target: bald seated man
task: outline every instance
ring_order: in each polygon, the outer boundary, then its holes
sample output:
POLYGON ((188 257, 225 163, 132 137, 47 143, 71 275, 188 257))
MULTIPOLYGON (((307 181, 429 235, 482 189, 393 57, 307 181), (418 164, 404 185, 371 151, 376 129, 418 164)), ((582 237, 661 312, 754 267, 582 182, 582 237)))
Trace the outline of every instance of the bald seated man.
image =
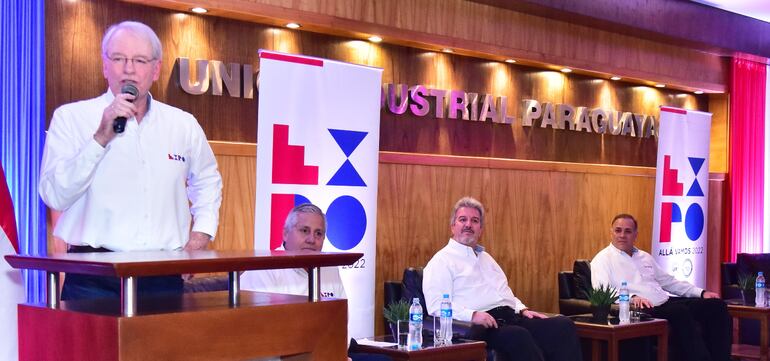
POLYGON ((617 214, 612 221, 610 231, 611 243, 597 254, 591 262, 591 278, 593 287, 606 284, 618 289, 623 281, 627 281, 632 307, 638 308, 654 317, 669 320, 669 360, 698 361, 729 361, 732 341, 732 323, 725 303, 716 293, 699 288, 685 281, 678 280, 658 265, 651 255, 635 246, 638 234, 637 220, 631 214, 617 214))

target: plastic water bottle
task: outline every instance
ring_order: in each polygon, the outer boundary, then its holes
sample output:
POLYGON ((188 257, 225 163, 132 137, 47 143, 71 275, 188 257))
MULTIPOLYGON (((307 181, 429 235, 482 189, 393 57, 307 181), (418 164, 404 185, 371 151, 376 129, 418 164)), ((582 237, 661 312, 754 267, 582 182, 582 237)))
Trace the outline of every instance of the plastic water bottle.
POLYGON ((628 324, 630 321, 630 301, 628 287, 626 281, 623 281, 620 288, 619 293, 619 318, 620 324, 628 324))
POLYGON ((766 307, 765 288, 765 278, 762 272, 758 272, 755 285, 756 296, 755 297, 755 305, 758 307, 766 307))
POLYGON ((423 340, 422 336, 423 318, 423 311, 418 298, 414 298, 409 310, 409 333, 407 341, 407 346, 408 350, 417 350, 421 349, 423 340))
POLYGON ((447 345, 451 344, 453 334, 452 329, 452 307, 450 299, 448 294, 443 294, 443 298, 440 307, 440 332, 443 337, 442 342, 447 345))

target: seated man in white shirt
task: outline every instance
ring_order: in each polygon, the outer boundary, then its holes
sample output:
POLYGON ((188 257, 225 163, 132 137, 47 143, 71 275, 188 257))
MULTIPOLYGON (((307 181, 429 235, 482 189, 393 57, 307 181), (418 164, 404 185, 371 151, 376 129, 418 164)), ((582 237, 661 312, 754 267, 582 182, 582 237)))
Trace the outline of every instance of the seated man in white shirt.
MULTIPOLYGON (((300 250, 321 251, 326 233, 326 220, 323 211, 315 205, 308 203, 304 203, 293 208, 288 214, 284 224, 283 235, 283 245, 277 250, 295 251, 300 250)), ((301 268, 294 269, 278 269, 251 271, 243 273, 240 278, 240 286, 242 290, 300 295, 308 295, 308 275, 306 270, 301 268)), ((320 273, 321 284, 320 289, 323 297, 342 298, 347 298, 337 267, 322 267, 320 273)), ((349 353, 349 361, 387 361, 391 359, 386 356, 355 353, 349 353)))
POLYGON ((611 233, 611 244, 597 254, 591 262, 591 276, 593 288, 603 283, 618 289, 623 281, 627 282, 631 299, 631 306, 643 309, 653 317, 667 319, 669 323, 669 360, 726 361, 730 360, 731 340, 731 321, 724 301, 720 299, 718 294, 697 287, 687 282, 678 280, 661 268, 649 253, 638 249, 634 245, 638 234, 636 220, 630 214, 619 214, 613 218, 611 233), (668 297, 670 293, 682 297, 668 297))
MULTIPOLYGON (((285 221, 283 233, 283 245, 276 250, 296 251, 300 250, 321 251, 325 237, 326 225, 325 217, 321 209, 309 202, 295 207, 289 213, 285 221)), ((308 275, 306 270, 302 268, 294 269, 276 269, 244 272, 240 278, 241 289, 265 292, 299 295, 308 295, 308 275)), ((322 267, 320 271, 321 287, 321 293, 322 297, 347 298, 337 267, 322 267)))
POLYGON ((464 197, 457 202, 451 215, 450 226, 452 237, 446 246, 437 252, 424 269, 423 276, 423 289, 428 313, 434 315, 438 314, 443 294, 450 294, 454 319, 474 323, 473 327, 464 337, 484 341, 497 352, 501 360, 523 360, 580 361, 582 356, 574 322, 563 316, 551 317, 529 310, 512 292, 506 276, 498 264, 478 243, 484 224, 484 208, 480 202, 470 197, 464 197))

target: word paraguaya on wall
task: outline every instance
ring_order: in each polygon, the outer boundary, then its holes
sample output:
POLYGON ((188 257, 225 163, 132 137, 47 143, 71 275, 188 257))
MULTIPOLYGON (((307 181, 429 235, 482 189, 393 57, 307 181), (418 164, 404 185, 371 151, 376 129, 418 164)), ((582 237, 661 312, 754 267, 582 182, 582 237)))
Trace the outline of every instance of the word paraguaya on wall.
MULTIPOLYGON (((384 83, 381 90, 381 107, 396 115, 410 114, 421 117, 431 114, 436 118, 460 119, 470 121, 490 122, 513 125, 517 119, 508 114, 508 97, 462 91, 432 88, 422 85, 413 85, 384 83)), ((657 125, 655 116, 600 108, 576 107, 568 104, 544 102, 532 99, 522 99, 520 125, 527 127, 536 127, 643 138, 653 137, 657 140, 657 125)), ((177 61, 179 68, 179 83, 185 92, 192 95, 203 95, 211 88, 212 94, 222 96, 225 89, 230 96, 254 99, 254 89, 259 87, 258 70, 254 71, 251 64, 226 63, 215 60, 196 60, 196 73, 192 77, 189 58, 179 57, 177 61)))

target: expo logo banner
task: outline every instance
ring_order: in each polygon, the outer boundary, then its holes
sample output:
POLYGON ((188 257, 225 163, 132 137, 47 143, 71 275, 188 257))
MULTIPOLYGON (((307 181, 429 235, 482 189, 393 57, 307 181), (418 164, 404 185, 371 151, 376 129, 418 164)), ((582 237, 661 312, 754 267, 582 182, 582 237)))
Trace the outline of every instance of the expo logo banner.
POLYGON ((705 287, 705 272, 707 225, 708 185, 708 166, 711 114, 700 112, 667 107, 661 107, 660 125, 653 226, 652 253, 660 265, 680 279, 686 280, 700 287, 705 287))
POLYGON ((368 337, 374 334, 375 253, 379 151, 379 112, 381 69, 323 59, 260 50, 260 60, 255 227, 255 250, 273 250, 281 246, 284 221, 288 213, 295 205, 311 202, 326 212, 327 230, 323 251, 347 251, 364 253, 363 257, 353 265, 341 267, 340 274, 348 297, 349 337, 368 337))

